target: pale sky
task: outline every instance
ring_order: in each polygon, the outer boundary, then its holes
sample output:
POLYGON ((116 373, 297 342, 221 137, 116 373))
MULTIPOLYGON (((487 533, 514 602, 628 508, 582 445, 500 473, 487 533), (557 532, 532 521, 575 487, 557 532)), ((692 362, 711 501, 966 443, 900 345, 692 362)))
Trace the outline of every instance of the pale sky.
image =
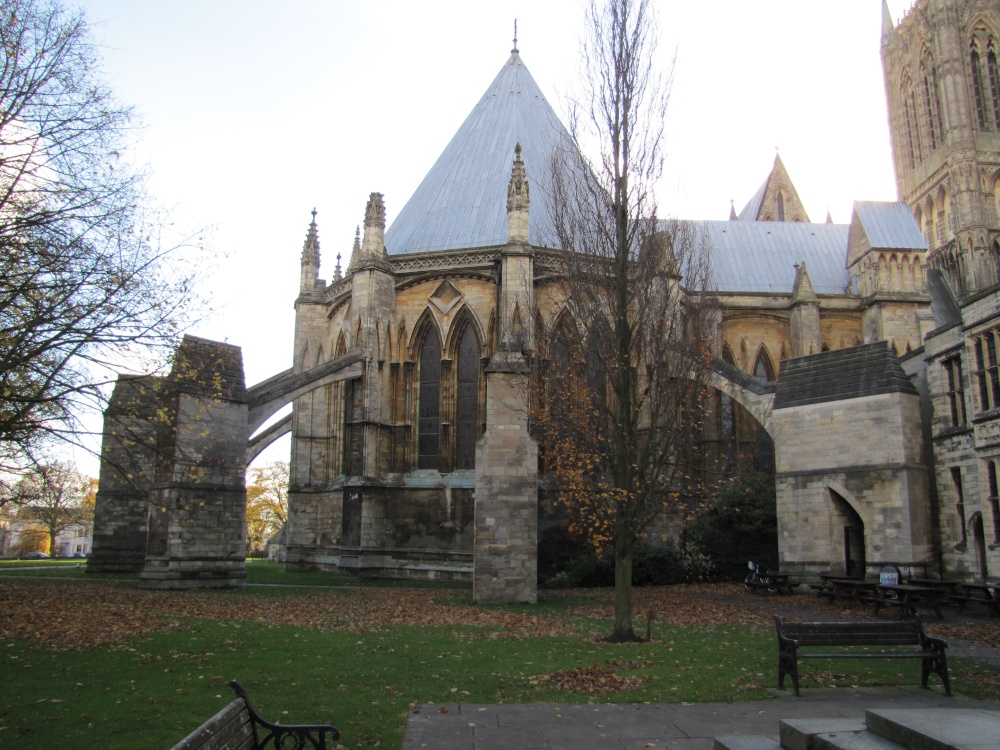
MULTIPOLYGON (((332 277, 338 251, 345 265, 370 192, 384 192, 389 225, 509 56, 516 17, 521 58, 559 115, 576 85, 583 0, 366 0, 283 0, 80 0, 103 47, 105 73, 123 101, 136 107, 144 124, 134 157, 152 171, 151 189, 159 203, 173 208, 178 224, 194 229, 208 226, 218 269, 201 289, 219 311, 191 333, 242 346, 248 386, 290 366, 301 248, 314 206, 317 211, 324 279, 332 277)), ((675 81, 668 123, 667 174, 658 191, 660 214, 693 219, 727 219, 732 198, 738 212, 765 179, 778 149, 812 221, 848 222, 853 200, 896 200, 880 56, 881 0, 712 0, 660 0, 658 8, 663 69, 677 50, 675 81)), ((288 438, 264 453, 257 462, 288 458, 288 438)), ((895 21, 911 4, 910 0, 888 1, 895 21)), ((81 468, 96 474, 96 465, 77 455, 81 468)))

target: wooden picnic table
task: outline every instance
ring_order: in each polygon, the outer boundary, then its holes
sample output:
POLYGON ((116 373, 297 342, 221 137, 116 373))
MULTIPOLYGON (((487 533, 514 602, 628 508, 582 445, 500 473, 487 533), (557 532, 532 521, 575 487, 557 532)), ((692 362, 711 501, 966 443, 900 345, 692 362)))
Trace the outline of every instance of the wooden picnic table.
POLYGON ((957 583, 955 592, 947 597, 953 602, 959 604, 959 613, 961 614, 968 603, 978 603, 987 605, 985 617, 988 618, 1000 613, 1000 583, 957 583))
POLYGON ((943 615, 938 605, 944 595, 943 591, 931 587, 908 584, 877 584, 876 589, 876 595, 874 599, 874 614, 877 614, 882 606, 896 606, 900 608, 899 616, 900 620, 907 615, 915 615, 917 604, 926 604, 933 610, 939 619, 943 619, 943 615))

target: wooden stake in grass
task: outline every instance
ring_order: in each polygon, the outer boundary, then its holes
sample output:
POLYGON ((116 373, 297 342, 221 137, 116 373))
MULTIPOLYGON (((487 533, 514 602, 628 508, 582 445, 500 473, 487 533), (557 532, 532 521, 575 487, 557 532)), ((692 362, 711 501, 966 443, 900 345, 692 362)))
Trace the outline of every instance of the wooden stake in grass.
POLYGON ((651 608, 646 611, 646 641, 649 642, 651 641, 651 625, 653 620, 654 614, 651 608))

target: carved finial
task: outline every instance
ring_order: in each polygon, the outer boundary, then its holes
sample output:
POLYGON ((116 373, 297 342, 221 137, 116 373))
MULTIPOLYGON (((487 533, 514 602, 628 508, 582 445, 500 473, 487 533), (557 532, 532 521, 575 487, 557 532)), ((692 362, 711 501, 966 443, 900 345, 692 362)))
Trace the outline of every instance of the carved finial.
POLYGON ((530 200, 530 193, 524 164, 521 158, 521 146, 518 142, 515 147, 515 158, 513 162, 511 177, 508 187, 507 203, 508 219, 508 242, 519 242, 526 243, 528 239, 528 215, 530 200))
POLYGON ((365 222, 365 228, 372 227, 385 230, 385 210, 382 193, 372 192, 370 196, 366 209, 365 222))
POLYGON ((361 236, 360 230, 360 226, 356 226, 356 232, 354 240, 353 249, 356 250, 360 250, 361 236))
POLYGON ((336 279, 339 280, 342 278, 341 255, 339 252, 336 257, 337 262, 336 263, 336 279))
POLYGON ((320 246, 316 221, 316 212, 315 207, 312 211, 312 219, 308 229, 301 256, 300 291, 312 290, 317 280, 320 263, 320 246))
POLYGON ((514 30, 513 47, 511 51, 512 54, 518 54, 517 39, 517 21, 515 18, 514 23, 514 30))

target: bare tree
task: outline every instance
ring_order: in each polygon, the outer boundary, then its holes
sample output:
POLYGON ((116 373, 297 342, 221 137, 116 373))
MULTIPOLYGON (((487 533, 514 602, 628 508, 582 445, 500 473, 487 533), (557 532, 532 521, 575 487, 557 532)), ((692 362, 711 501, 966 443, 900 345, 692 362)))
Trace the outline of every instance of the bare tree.
POLYGON ((86 502, 91 488, 90 479, 81 474, 74 466, 64 463, 55 463, 46 466, 34 466, 27 474, 23 475, 17 484, 19 493, 25 500, 24 506, 19 509, 18 518, 28 524, 43 530, 48 537, 50 555, 57 555, 56 536, 75 524, 93 522, 93 504, 86 502))
POLYGON ((708 254, 687 225, 659 221, 653 188, 663 171, 662 137, 671 81, 655 68, 656 27, 649 0, 594 0, 587 11, 588 37, 583 46, 584 96, 571 114, 572 146, 554 157, 552 209, 565 265, 565 305, 577 325, 577 344, 563 347, 564 356, 551 356, 545 403, 539 420, 543 457, 560 499, 571 511, 572 529, 585 536, 597 549, 612 549, 615 563, 614 641, 636 640, 632 622, 632 561, 634 548, 652 521, 696 492, 698 458, 694 453, 701 431, 701 400, 709 361, 711 325, 704 292, 709 284, 708 254), (598 144, 600 157, 590 162, 582 156, 588 144, 598 144))
POLYGON ((79 442, 79 410, 101 406, 109 372, 160 348, 167 352, 192 313, 194 268, 185 262, 184 243, 163 241, 164 220, 149 207, 143 174, 132 167, 127 158, 133 127, 133 110, 120 104, 101 78, 98 52, 82 12, 66 10, 55 0, 0 0, 0 214, 0 477, 16 476, 38 462, 53 439, 79 442))

